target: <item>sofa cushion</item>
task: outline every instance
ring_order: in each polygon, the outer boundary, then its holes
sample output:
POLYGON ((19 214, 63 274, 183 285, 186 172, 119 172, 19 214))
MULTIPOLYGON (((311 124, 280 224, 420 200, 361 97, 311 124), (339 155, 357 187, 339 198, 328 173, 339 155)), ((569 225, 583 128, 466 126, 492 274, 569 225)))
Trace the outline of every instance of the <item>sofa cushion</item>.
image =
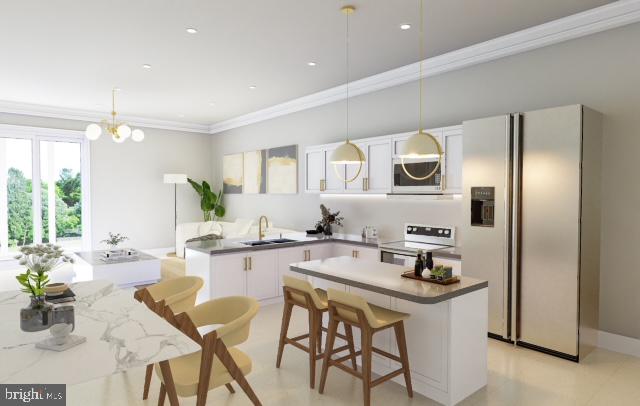
POLYGON ((204 235, 192 238, 186 240, 186 243, 201 241, 216 240, 224 238, 221 235, 212 233, 210 234, 204 235))
POLYGON ((227 223, 223 225, 223 238, 239 238, 244 237, 248 234, 251 227, 253 223, 253 219, 243 219, 239 218, 233 223, 227 223))
POLYGON ((222 236, 223 234, 223 230, 222 226, 219 222, 213 221, 199 223, 198 230, 198 236, 203 236, 207 235, 214 234, 222 236))

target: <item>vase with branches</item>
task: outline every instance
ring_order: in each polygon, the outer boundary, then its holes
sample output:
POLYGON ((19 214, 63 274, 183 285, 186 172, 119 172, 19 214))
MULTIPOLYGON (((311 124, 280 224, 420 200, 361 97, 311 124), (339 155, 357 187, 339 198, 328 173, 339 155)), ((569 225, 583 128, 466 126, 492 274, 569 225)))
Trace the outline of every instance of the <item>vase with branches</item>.
POLYGON ((334 213, 329 210, 323 203, 320 206, 322 216, 321 220, 316 223, 316 227, 319 231, 321 228, 325 235, 332 235, 332 225, 341 226, 344 224, 342 224, 344 217, 340 215, 340 210, 334 213))

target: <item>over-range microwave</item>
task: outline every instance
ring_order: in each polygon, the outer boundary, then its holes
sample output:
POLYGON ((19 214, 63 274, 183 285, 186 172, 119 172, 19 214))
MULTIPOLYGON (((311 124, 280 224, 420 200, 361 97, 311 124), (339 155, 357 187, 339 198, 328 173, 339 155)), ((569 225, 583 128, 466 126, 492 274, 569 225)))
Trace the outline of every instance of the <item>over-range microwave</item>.
MULTIPOLYGON (((403 168, 401 158, 393 158, 393 176, 392 193, 397 194, 435 194, 442 193, 443 188, 442 177, 442 164, 439 165, 434 175, 427 179, 422 180, 413 178, 407 174, 403 168)), ((438 159, 424 158, 426 159, 405 159, 404 164, 407 171, 416 178, 421 178, 432 172, 438 164, 438 159)))

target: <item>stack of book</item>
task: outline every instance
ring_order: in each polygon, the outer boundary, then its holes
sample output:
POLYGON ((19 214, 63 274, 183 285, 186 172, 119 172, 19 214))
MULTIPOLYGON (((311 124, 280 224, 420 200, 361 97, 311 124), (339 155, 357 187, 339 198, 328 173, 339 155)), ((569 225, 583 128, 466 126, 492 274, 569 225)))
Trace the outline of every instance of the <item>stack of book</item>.
POLYGON ((47 294, 45 297, 46 301, 53 304, 57 304, 71 302, 75 301, 75 296, 74 292, 70 289, 67 289, 66 291, 61 294, 52 296, 47 294))

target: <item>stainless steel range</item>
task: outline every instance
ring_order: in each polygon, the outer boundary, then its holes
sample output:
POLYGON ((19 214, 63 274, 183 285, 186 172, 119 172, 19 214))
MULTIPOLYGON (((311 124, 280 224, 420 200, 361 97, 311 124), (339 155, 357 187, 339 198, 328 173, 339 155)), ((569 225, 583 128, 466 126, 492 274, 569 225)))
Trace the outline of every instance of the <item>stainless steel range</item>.
POLYGON ((433 226, 420 224, 406 223, 404 230, 404 240, 384 243, 380 243, 379 247, 381 255, 382 262, 391 263, 404 266, 413 266, 418 250, 423 250, 424 252, 435 251, 455 246, 455 227, 451 226, 433 226))

